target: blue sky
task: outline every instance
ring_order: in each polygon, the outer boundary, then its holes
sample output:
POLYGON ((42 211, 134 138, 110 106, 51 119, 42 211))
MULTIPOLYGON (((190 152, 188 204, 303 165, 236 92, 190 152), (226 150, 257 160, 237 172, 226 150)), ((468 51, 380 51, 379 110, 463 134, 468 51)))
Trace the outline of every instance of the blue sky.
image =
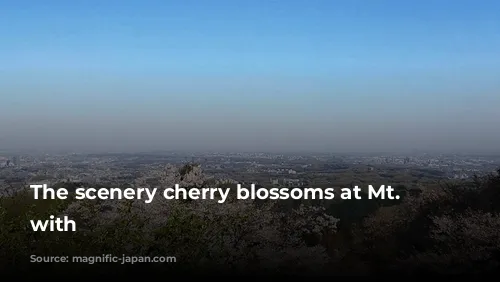
MULTIPOLYGON (((405 135, 417 132, 421 141, 411 143, 411 147, 448 146, 447 136, 461 136, 466 128, 479 124, 489 124, 500 118, 497 108, 500 101, 500 5, 498 1, 423 0, 419 1, 367 0, 219 1, 146 1, 116 0, 60 1, 0 1, 0 105, 5 144, 18 144, 20 139, 30 139, 26 132, 45 126, 47 144, 54 143, 53 136, 65 136, 60 123, 65 122, 68 127, 78 127, 82 136, 97 132, 111 136, 126 136, 135 131, 154 135, 160 129, 176 132, 178 140, 170 146, 186 145, 184 131, 206 130, 223 136, 251 131, 256 135, 273 136, 274 148, 295 138, 294 148, 338 146, 348 148, 350 135, 365 139, 373 128, 391 128, 386 134, 405 135), (300 138, 303 134, 323 136, 318 144, 300 138), (324 133, 330 129, 344 136, 342 140, 324 133), (282 134, 267 126, 273 123, 280 124, 282 134), (433 144, 436 132, 440 132, 442 141, 433 144), (284 137, 287 132, 297 132, 295 137, 284 137)), ((462 141, 456 148, 494 146, 500 138, 484 127, 483 139, 462 141)), ((214 148, 223 141, 215 138, 210 139, 214 148)), ((162 141, 157 144, 145 143, 139 146, 161 146, 162 141)), ((95 144, 113 144, 103 139, 95 144)), ((380 138, 380 147, 389 143, 380 138)), ((166 140, 166 136, 158 135, 159 140, 166 140)), ((67 144, 79 143, 68 139, 67 144)), ((368 141, 363 147, 374 145, 368 141)))

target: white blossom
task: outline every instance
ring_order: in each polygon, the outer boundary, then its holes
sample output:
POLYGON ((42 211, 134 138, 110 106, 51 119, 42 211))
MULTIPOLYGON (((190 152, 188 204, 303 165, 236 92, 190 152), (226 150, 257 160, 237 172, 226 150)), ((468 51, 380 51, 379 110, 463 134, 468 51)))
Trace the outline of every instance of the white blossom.
POLYGON ((275 267, 295 265, 302 268, 320 268, 328 261, 325 249, 318 245, 309 248, 305 243, 304 236, 313 236, 317 239, 336 230, 338 220, 326 214, 324 208, 302 206, 286 214, 278 212, 276 201, 269 202, 257 208, 254 201, 229 198, 222 205, 214 200, 196 200, 192 201, 174 200, 167 200, 161 196, 163 189, 178 184, 182 187, 200 187, 211 178, 203 174, 199 166, 179 168, 168 164, 162 171, 152 171, 138 179, 135 184, 141 187, 157 183, 159 191, 153 202, 147 204, 143 201, 78 201, 69 206, 65 213, 80 219, 78 229, 90 232, 105 232, 118 229, 122 232, 141 238, 140 243, 135 246, 125 246, 129 250, 144 251, 152 247, 178 252, 177 256, 186 258, 199 263, 206 262, 227 265, 241 266, 253 261, 258 261, 261 267, 275 267), (161 229, 162 239, 154 238, 161 229), (188 243, 178 243, 185 239, 188 243))

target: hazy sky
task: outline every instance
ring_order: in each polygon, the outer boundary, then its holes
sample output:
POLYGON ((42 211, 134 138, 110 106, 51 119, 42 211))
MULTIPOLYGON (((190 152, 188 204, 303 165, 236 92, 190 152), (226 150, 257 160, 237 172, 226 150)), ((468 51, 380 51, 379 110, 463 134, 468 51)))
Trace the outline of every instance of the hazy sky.
POLYGON ((0 0, 0 148, 55 148, 133 150, 168 149, 387 151, 419 149, 482 150, 500 150, 500 1, 420 0, 416 1, 346 0, 269 0, 129 1, 97 0, 45 1, 0 0))

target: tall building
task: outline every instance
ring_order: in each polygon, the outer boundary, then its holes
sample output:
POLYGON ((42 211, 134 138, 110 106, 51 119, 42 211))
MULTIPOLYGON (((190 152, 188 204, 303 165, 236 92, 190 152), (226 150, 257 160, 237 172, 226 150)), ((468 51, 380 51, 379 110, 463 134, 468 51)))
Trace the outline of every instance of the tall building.
POLYGON ((19 164, 19 158, 16 156, 15 155, 12 159, 12 163, 14 166, 18 166, 19 164))

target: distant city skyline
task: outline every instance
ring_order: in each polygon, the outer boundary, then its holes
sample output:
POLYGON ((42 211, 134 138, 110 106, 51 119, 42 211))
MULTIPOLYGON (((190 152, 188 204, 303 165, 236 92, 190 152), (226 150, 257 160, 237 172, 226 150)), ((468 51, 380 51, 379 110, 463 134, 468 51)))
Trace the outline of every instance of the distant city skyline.
POLYGON ((483 150, 469 151, 461 150, 457 151, 451 150, 429 150, 425 151, 421 150, 382 151, 351 151, 329 150, 325 151, 303 150, 263 150, 259 151, 237 150, 177 150, 173 149, 155 150, 124 150, 102 149, 85 150, 81 149, 38 149, 28 148, 26 149, 6 149, 0 150, 0 159, 8 159, 12 156, 46 154, 50 155, 87 154, 145 154, 149 155, 182 154, 191 154, 195 156, 201 154, 264 154, 277 155, 281 154, 286 155, 321 155, 344 156, 400 156, 421 156, 425 155, 434 156, 470 156, 493 157, 500 157, 500 150, 483 150))
POLYGON ((348 1, 315 0, 305 1, 218 1, 150 1, 36 1, 27 1, 5 1, 0 4, 0 140, 0 149, 18 150, 133 151, 164 150, 369 152, 433 151, 460 152, 495 152, 500 150, 500 81, 498 77, 500 70, 500 2, 463 0, 422 1, 370 0, 348 1))

